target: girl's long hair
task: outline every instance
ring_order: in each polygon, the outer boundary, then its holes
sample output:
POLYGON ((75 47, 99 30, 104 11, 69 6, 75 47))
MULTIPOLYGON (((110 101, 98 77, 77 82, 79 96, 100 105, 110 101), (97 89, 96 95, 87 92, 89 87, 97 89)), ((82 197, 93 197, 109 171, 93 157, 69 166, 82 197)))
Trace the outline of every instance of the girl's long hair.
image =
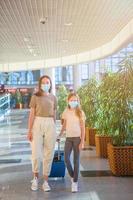
MULTIPOLYGON (((75 109, 75 113, 77 117, 78 117, 81 122, 82 120, 82 109, 81 109, 79 96, 75 93, 73 92, 74 93, 70 93, 68 96, 67 100, 69 101, 71 97, 76 97, 79 103, 79 104, 75 109)), ((69 103, 68 105, 69 110, 70 108, 69 103)))
POLYGON ((49 79, 50 83, 50 86, 49 93, 51 93, 52 87, 52 82, 50 77, 46 75, 42 75, 44 76, 40 77, 38 85, 38 91, 34 94, 37 96, 43 96, 43 90, 41 89, 42 79, 46 78, 49 79))

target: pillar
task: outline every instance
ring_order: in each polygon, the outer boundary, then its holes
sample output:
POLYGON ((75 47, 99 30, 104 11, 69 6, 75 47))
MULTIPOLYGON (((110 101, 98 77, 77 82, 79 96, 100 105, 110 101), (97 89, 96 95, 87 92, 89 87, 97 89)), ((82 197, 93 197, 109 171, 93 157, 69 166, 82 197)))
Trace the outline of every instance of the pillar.
POLYGON ((77 90, 81 85, 82 83, 81 76, 81 66, 79 65, 74 65, 73 68, 73 84, 74 88, 73 88, 76 92, 77 90))

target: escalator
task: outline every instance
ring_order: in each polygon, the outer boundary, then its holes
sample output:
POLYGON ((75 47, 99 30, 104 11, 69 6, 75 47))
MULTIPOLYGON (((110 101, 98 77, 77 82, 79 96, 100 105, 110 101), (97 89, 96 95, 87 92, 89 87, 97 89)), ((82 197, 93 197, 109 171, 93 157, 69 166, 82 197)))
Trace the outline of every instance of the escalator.
POLYGON ((10 113, 10 103, 11 95, 9 94, 1 94, 0 97, 0 121, 3 120, 6 114, 10 113))

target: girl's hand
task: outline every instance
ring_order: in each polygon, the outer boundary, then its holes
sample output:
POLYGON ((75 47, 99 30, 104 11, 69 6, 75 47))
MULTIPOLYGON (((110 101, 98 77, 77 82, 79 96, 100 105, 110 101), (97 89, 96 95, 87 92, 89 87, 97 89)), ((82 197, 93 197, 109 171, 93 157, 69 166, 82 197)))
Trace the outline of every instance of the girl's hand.
POLYGON ((60 138, 58 138, 57 137, 56 142, 60 142, 60 138))
POLYGON ((33 137, 32 132, 29 132, 27 136, 28 139, 31 143, 33 139, 33 137))
POLYGON ((84 143, 81 142, 79 145, 79 150, 85 149, 84 148, 84 143))

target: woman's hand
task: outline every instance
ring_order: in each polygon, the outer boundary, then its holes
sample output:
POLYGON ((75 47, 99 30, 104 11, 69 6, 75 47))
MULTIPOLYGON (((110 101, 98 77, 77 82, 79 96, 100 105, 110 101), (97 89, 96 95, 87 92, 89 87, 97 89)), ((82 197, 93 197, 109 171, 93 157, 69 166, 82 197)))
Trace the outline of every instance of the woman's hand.
POLYGON ((27 136, 28 139, 31 143, 33 139, 33 137, 32 132, 29 132, 27 136))
POLYGON ((85 149, 84 148, 84 143, 80 142, 79 146, 79 150, 85 149))

